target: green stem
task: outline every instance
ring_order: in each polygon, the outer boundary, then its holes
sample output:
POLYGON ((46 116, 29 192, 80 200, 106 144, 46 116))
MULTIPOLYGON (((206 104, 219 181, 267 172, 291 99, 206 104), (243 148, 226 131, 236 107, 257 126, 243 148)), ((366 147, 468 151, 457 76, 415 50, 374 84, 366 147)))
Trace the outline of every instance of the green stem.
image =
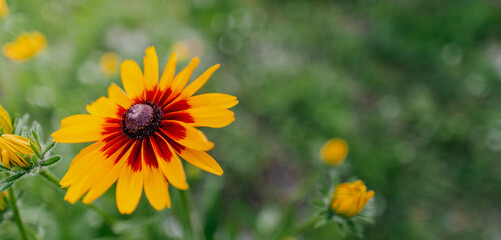
POLYGON ((63 191, 65 191, 61 186, 59 183, 59 180, 52 175, 51 173, 44 169, 42 169, 39 173, 50 182, 55 185, 63 191))
POLYGON ((8 197, 11 209, 13 210, 14 217, 18 227, 21 237, 21 239, 26 240, 28 239, 26 230, 21 218, 17 204, 17 203, 14 191, 12 185, 8 190, 9 195, 8 197))
POLYGON ((187 191, 179 190, 180 195, 181 211, 181 215, 184 229, 185 233, 185 239, 194 239, 194 234, 193 223, 191 215, 191 205, 187 195, 187 191))
POLYGON ((290 236, 294 236, 307 231, 311 230, 311 228, 315 226, 316 222, 317 223, 325 217, 321 216, 315 216, 302 224, 296 227, 290 234, 290 236))
MULTIPOLYGON (((107 222, 110 226, 114 226, 115 222, 115 220, 104 211, 93 204, 82 204, 85 206, 91 209, 103 217, 107 222)), ((58 179, 48 171, 45 169, 43 169, 39 172, 41 176, 42 176, 47 180, 59 188, 61 191, 66 192, 66 189, 62 188, 60 184, 58 179)))

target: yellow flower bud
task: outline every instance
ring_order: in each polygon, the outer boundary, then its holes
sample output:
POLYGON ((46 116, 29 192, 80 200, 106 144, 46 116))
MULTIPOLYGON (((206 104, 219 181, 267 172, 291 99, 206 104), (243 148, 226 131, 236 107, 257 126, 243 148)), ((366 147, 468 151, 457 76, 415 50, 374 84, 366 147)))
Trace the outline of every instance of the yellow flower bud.
POLYGON ((343 163, 348 153, 348 146, 347 142, 342 139, 332 139, 325 143, 321 149, 320 155, 322 160, 327 163, 334 165, 339 165, 343 163))
POLYGON ((120 59, 117 54, 110 52, 106 52, 108 53, 103 54, 100 59, 99 65, 102 73, 107 76, 113 76, 118 73, 120 59))
POLYGON ((34 154, 31 148, 29 140, 21 136, 16 135, 12 134, 13 130, 11 119, 9 115, 4 108, 0 105, 0 129, 3 129, 3 133, 0 137, 0 161, 2 165, 8 168, 12 168, 12 164, 16 166, 27 167, 29 166, 25 159, 17 154, 20 153, 26 155, 34 154))
POLYGON ((28 33, 26 32, 17 37, 16 41, 7 43, 3 45, 3 49, 2 50, 4 55, 8 58, 13 61, 24 61, 29 59, 35 56, 44 50, 46 46, 46 39, 44 35, 38 32, 34 31, 35 32, 28 33))
POLYGON ((331 201, 331 209, 337 214, 346 217, 352 217, 356 215, 364 208, 367 203, 374 195, 374 190, 367 191, 367 187, 360 179, 352 183, 343 183, 338 185, 335 190, 332 196, 331 201))

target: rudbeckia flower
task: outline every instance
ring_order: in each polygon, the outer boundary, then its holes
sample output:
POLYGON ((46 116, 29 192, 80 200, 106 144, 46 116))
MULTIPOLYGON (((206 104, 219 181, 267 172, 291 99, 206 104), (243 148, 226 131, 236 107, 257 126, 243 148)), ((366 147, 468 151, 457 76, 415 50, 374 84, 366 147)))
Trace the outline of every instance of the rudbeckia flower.
POLYGON ((4 18, 8 15, 9 9, 8 11, 8 7, 5 1, 6 0, 0 0, 0 17, 4 18))
POLYGON ((35 32, 28 33, 26 32, 17 37, 16 41, 7 43, 3 45, 3 54, 11 60, 16 61, 24 61, 29 59, 35 56, 40 53, 45 49, 46 45, 46 39, 44 35, 39 32, 33 31, 35 32))
POLYGON ((199 77, 186 86, 194 69, 199 64, 199 58, 194 58, 185 69, 175 75, 176 55, 171 56, 159 80, 158 58, 154 47, 146 49, 144 61, 144 75, 136 62, 128 59, 121 64, 121 77, 125 92, 113 83, 108 90, 108 97, 102 97, 86 107, 89 114, 74 115, 62 120, 60 129, 52 134, 54 141, 65 143, 96 142, 82 150, 73 160, 67 173, 60 182, 63 187, 69 186, 65 199, 73 204, 86 193, 83 202, 90 203, 100 196, 117 180, 116 199, 118 210, 123 214, 130 214, 135 210, 142 194, 143 188, 146 196, 153 208, 160 210, 171 205, 168 190, 169 183, 178 189, 187 190, 188 186, 180 157, 191 164, 201 169, 220 176, 224 172, 217 162, 206 152, 214 146, 197 127, 205 127, 220 128, 228 125, 234 121, 234 113, 227 109, 239 103, 235 97, 226 94, 212 93, 193 96, 206 82, 219 65, 212 66, 199 77))
POLYGON ((360 179, 352 183, 343 183, 338 185, 335 190, 332 196, 331 201, 331 209, 337 214, 346 217, 352 217, 356 215, 364 208, 367 203, 374 195, 374 190, 367 191, 367 187, 360 179))
POLYGON ((321 150, 320 153, 321 159, 325 162, 336 166, 342 164, 344 161, 348 153, 348 145, 345 140, 339 139, 331 139, 323 145, 321 150))
POLYGON ((1 132, 0 141, 0 160, 4 166, 8 168, 12 168, 11 165, 24 167, 28 167, 29 165, 24 158, 23 158, 18 154, 29 155, 34 153, 30 146, 29 140, 21 136, 16 135, 12 134, 13 132, 13 128, 11 119, 9 115, 4 108, 0 105, 0 134, 1 132))

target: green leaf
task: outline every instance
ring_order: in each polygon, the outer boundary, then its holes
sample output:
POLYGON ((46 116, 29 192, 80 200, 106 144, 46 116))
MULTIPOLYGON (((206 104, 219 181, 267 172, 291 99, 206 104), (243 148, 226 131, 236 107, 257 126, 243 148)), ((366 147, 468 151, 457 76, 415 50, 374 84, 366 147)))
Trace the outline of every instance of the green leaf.
POLYGON ((10 169, 1 165, 0 166, 0 172, 10 171, 10 169))
POLYGON ((54 164, 58 162, 61 158, 60 156, 55 156, 46 160, 41 163, 42 166, 49 166, 54 164))
POLYGON ((356 237, 360 239, 363 238, 363 234, 362 227, 354 221, 350 219, 345 222, 348 224, 346 224, 350 230, 356 237))
POLYGON ((39 163, 39 159, 37 155, 33 155, 31 159, 34 165, 37 166, 39 163))
POLYGON ((0 184, 7 184, 11 182, 13 183, 14 182, 20 178, 26 173, 24 172, 21 172, 14 174, 1 180, 0 179, 0 184))
POLYGON ((7 190, 10 186, 12 186, 15 181, 11 181, 13 182, 3 183, 5 184, 0 184, 0 192, 7 190))
MULTIPOLYGON (((31 140, 30 143, 31 148, 35 154, 36 156, 40 156, 40 153, 38 149, 33 143, 31 140)), ((38 142, 37 144, 39 145, 38 142)))
POLYGON ((41 156, 43 158, 48 151, 49 151, 55 146, 56 142, 51 141, 51 143, 46 147, 41 156))
POLYGON ((12 172, 24 172, 27 170, 23 168, 18 166, 15 166, 10 169, 12 172))
POLYGON ((39 123, 35 121, 32 124, 31 130, 31 134, 33 135, 36 142, 39 147, 40 145, 40 135, 39 135, 41 127, 39 123))

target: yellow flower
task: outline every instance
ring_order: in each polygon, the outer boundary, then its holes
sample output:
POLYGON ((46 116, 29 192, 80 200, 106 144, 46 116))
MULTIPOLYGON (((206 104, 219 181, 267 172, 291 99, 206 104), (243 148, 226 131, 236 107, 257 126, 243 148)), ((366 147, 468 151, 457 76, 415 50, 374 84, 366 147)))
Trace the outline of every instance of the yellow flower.
POLYGON ((33 152, 30 146, 29 140, 21 136, 16 135, 12 134, 13 130, 11 118, 4 108, 0 105, 0 127, 3 131, 3 133, 0 137, 0 160, 4 166, 8 168, 12 168, 11 163, 15 166, 27 167, 29 166, 25 159, 18 155, 18 153, 26 155, 33 154, 33 152))
POLYGON ((112 52, 108 52, 104 54, 103 54, 100 59, 99 65, 102 73, 107 76, 113 76, 118 72, 119 64, 120 59, 119 59, 118 55, 112 52))
POLYGON ((0 211, 4 211, 5 210, 6 202, 7 201, 5 201, 8 196, 8 193, 5 191, 4 191, 0 193, 0 211))
POLYGON ((181 190, 188 189, 184 170, 180 158, 201 169, 217 175, 222 175, 223 171, 217 162, 206 152, 214 146, 197 127, 205 127, 220 128, 228 125, 234 121, 234 112, 227 110, 238 103, 236 97, 224 94, 210 93, 193 96, 206 82, 219 65, 212 66, 199 77, 187 85, 193 71, 199 62, 198 58, 192 59, 188 66, 175 76, 176 54, 171 56, 159 80, 158 58, 154 47, 146 49, 144 61, 144 73, 136 62, 128 59, 121 64, 121 77, 125 92, 113 83, 108 90, 108 97, 102 97, 86 107, 89 114, 82 114, 71 116, 62 120, 60 129, 52 134, 54 141, 64 143, 97 142, 83 149, 73 160, 68 171, 61 181, 63 187, 69 186, 65 199, 73 204, 86 193, 83 202, 87 204, 94 201, 116 182, 116 199, 118 210, 124 214, 130 214, 136 209, 144 187, 145 195, 154 209, 160 210, 171 205, 168 190, 168 183, 181 190))
POLYGON ((172 45, 171 50, 172 52, 176 52, 179 60, 183 61, 189 59, 190 55, 191 55, 190 46, 188 42, 184 41, 178 41, 180 42, 176 42, 172 45))
POLYGON ((367 191, 366 185, 360 180, 358 180, 352 183, 343 183, 338 185, 335 190, 332 196, 331 201, 331 209, 337 214, 346 217, 352 217, 359 213, 363 209, 367 203, 374 195, 374 190, 367 191))
POLYGON ((35 32, 28 33, 26 32, 17 37, 16 41, 7 43, 3 45, 3 54, 8 58, 14 61, 24 61, 29 59, 35 56, 44 50, 46 46, 46 39, 44 35, 38 32, 34 31, 35 32))
POLYGON ((8 15, 9 11, 8 7, 5 1, 6 0, 0 0, 0 17, 4 18, 8 15))
POLYGON ((347 142, 341 139, 331 139, 323 145, 323 146, 320 153, 321 157, 322 160, 327 163, 334 165, 339 165, 343 163, 348 153, 348 146, 347 142))
POLYGON ((185 40, 181 41, 174 42, 170 49, 172 52, 176 52, 179 61, 183 61, 188 60, 191 56, 201 54, 203 51, 203 45, 201 41, 197 38, 194 38, 185 40))

